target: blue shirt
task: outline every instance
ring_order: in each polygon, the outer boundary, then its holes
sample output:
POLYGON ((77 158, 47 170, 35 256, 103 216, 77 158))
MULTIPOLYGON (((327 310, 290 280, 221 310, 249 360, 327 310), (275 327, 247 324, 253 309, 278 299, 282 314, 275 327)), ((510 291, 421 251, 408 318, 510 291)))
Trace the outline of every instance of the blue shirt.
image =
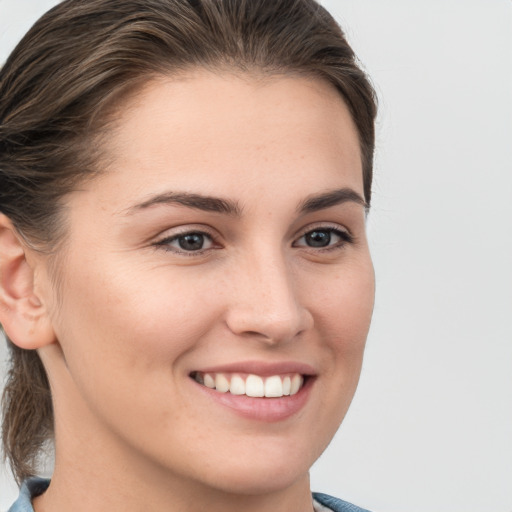
MULTIPOLYGON (((21 488, 19 497, 11 507, 8 512, 35 512, 30 501, 35 497, 45 492, 51 480, 39 478, 32 478, 23 483, 21 488)), ((314 500, 330 510, 334 512, 368 512, 368 511, 355 506, 342 500, 320 493, 313 493, 314 500)))

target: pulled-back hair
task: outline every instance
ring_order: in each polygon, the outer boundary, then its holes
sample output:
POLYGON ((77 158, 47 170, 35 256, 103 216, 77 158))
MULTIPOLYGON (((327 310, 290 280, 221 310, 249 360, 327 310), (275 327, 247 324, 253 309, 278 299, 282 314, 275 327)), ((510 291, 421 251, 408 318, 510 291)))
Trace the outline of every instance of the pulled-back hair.
MULTIPOLYGON (((360 141, 365 199, 370 203, 376 107, 374 92, 341 30, 327 11, 313 0, 65 0, 47 13, 35 24, 14 50, 0 72, 0 211, 10 218, 18 233, 36 249, 50 254, 65 237, 65 219, 61 200, 81 182, 101 172, 102 141, 121 101, 150 80, 159 76, 172 76, 199 67, 215 71, 256 72, 270 75, 296 73, 326 80, 337 89, 350 110, 360 141)), ((3 399, 3 448, 18 481, 34 474, 41 449, 52 437, 53 419, 51 395, 45 370, 36 351, 22 350, 8 340, 11 359, 3 399)))

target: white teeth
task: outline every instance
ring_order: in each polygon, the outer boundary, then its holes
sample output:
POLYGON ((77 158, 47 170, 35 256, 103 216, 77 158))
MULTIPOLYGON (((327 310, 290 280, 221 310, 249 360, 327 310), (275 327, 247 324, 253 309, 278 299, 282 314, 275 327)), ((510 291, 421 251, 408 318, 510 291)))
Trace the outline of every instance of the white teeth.
POLYGON ((265 395, 265 391, 263 379, 261 377, 254 375, 249 375, 246 380, 245 386, 246 388, 245 395, 252 397, 262 397, 265 395))
POLYGON ((276 375, 265 378, 252 374, 245 377, 237 374, 231 374, 217 373, 213 374, 197 372, 193 377, 197 382, 211 389, 215 389, 221 393, 225 393, 229 392, 234 395, 246 395, 250 397, 260 397, 277 398, 285 396, 295 395, 302 387, 304 383, 304 378, 301 374, 286 375, 284 376, 276 375))
POLYGON ((209 374, 205 374, 203 380, 204 378, 204 385, 209 388, 214 389, 215 389, 215 379, 209 374))
POLYGON ((283 396, 283 382, 279 376, 273 376, 266 379, 265 384, 265 397, 279 397, 283 396))
POLYGON ((295 374, 291 380, 291 384, 290 395, 293 395, 297 393, 301 387, 303 383, 303 378, 301 375, 295 374))
POLYGON ((239 376, 238 375, 234 375, 231 380, 230 387, 230 393, 236 395, 244 395, 246 392, 246 384, 244 380, 239 376))
POLYGON ((223 373, 217 373, 215 379, 215 386, 216 390, 223 393, 227 392, 230 388, 230 384, 228 380, 223 373))
POLYGON ((290 395, 291 389, 291 378, 288 376, 286 376, 283 380, 283 395, 287 396, 290 395))

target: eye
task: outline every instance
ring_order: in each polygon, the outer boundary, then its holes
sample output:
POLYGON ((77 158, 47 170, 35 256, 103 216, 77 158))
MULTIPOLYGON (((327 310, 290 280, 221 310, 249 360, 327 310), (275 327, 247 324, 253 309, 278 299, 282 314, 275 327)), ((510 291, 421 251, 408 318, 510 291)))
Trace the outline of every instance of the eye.
POLYGON ((294 246, 316 248, 322 249, 325 248, 332 248, 341 247, 348 243, 353 243, 353 238, 348 232, 336 228, 326 227, 320 227, 307 232, 298 239, 294 244, 294 246))
POLYGON ((213 247, 213 241, 211 236, 206 233, 195 231, 181 233, 173 236, 167 237, 157 242, 155 245, 164 247, 167 250, 182 253, 188 253, 201 252, 209 249, 213 247))

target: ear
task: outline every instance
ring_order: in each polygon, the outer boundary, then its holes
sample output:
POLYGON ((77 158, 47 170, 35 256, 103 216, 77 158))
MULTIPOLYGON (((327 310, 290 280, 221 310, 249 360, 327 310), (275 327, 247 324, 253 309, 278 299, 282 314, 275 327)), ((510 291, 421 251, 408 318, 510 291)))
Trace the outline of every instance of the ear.
MULTIPOLYGON (((9 219, 6 215, 0 214, 0 322, 9 338, 14 344, 23 349, 38 349, 55 341, 55 334, 47 310, 35 291, 34 286, 34 262, 31 266, 27 260, 28 248, 19 235, 9 219)), ((41 265, 43 260, 37 260, 41 265)))

